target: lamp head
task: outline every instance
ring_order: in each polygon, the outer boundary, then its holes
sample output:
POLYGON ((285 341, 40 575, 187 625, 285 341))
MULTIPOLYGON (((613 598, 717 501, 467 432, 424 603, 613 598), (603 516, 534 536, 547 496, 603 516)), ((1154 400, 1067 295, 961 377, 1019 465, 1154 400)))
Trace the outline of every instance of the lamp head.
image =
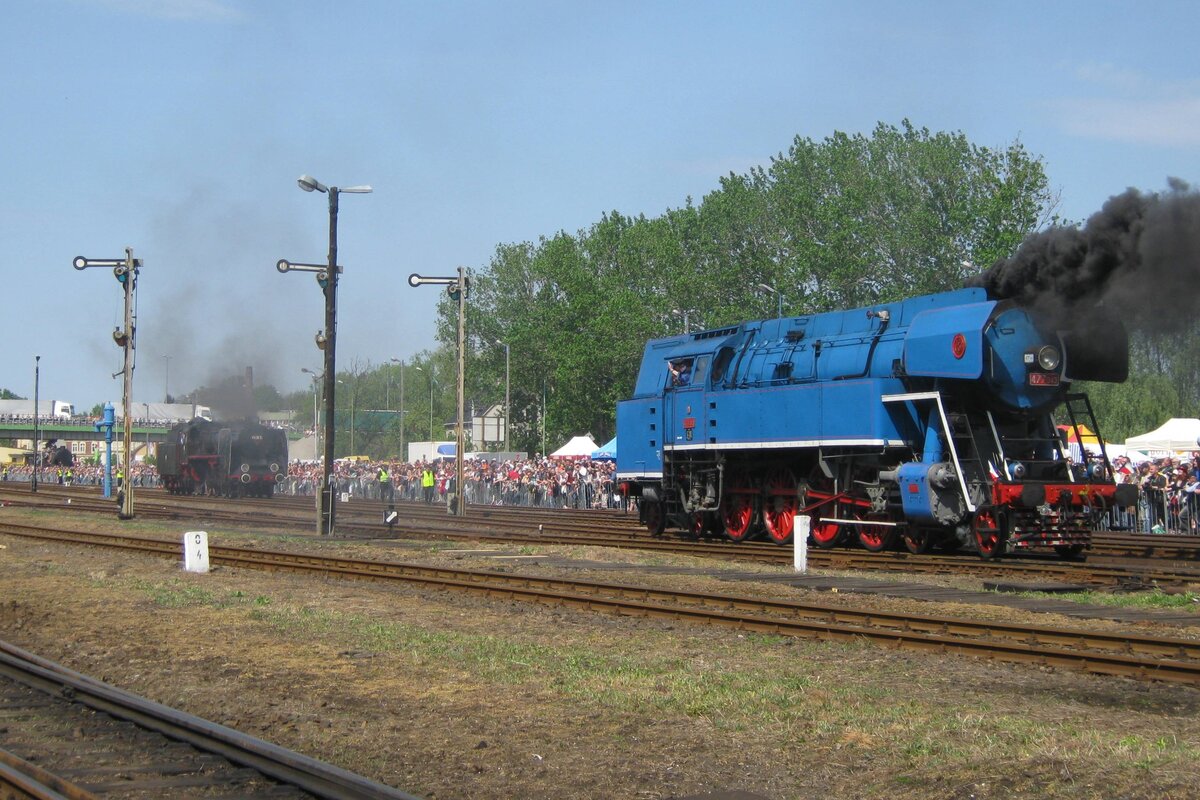
POLYGON ((307 192, 311 192, 315 190, 323 193, 327 192, 327 187, 309 175, 305 174, 299 177, 297 181, 300 188, 307 192))

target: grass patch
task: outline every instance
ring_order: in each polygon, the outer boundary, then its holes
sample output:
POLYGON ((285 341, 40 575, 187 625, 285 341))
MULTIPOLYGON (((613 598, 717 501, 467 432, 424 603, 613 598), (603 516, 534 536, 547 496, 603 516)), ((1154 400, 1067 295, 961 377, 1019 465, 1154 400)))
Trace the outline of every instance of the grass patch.
POLYGON ((133 584, 134 588, 146 595, 157 605, 167 608, 179 608, 191 606, 218 606, 217 594, 203 587, 177 580, 158 582, 135 580, 133 584))
POLYGON ((206 607, 217 609, 224 609, 238 607, 261 607, 268 606, 273 602, 270 596, 260 594, 252 596, 241 590, 234 590, 223 593, 217 593, 201 585, 182 579, 173 579, 165 581, 147 581, 139 579, 134 579, 127 582, 132 588, 149 597, 152 602, 165 608, 206 607))
POLYGON ((1200 594, 1189 592, 1174 594, 1155 589, 1144 592, 1112 593, 1087 590, 1078 592, 1063 593, 1019 592, 1017 596, 1039 599, 1058 599, 1085 604, 1090 604, 1110 607, 1181 610, 1200 610, 1200 594))
POLYGON ((270 596, 232 592, 221 597, 177 581, 145 587, 163 605, 207 604, 219 608, 237 607, 252 620, 285 637, 322 642, 339 649, 385 654, 405 662, 404 670, 427 675, 431 685, 458 685, 466 674, 482 694, 519 685, 553 693, 574 707, 593 707, 658 718, 676 715, 703 720, 727 734, 768 731, 781 745, 820 744, 842 749, 886 750, 910 769, 927 769, 931 763, 965 766, 977 759, 1053 758, 1067 742, 1132 769, 1149 770, 1172 763, 1192 763, 1200 754, 1195 745, 1169 736, 1146 736, 1126 731, 1106 734, 1068 720, 1040 721, 1023 715, 994 713, 985 698, 974 697, 969 704, 903 696, 890 681, 886 658, 858 676, 861 681, 833 684, 820 670, 820 659, 860 656, 876 649, 868 644, 813 644, 813 656, 803 645, 785 637, 757 635, 713 645, 714 652, 665 653, 649 639, 643 647, 633 642, 622 654, 586 644, 561 645, 522 641, 504 635, 431 630, 411 624, 293 604, 270 596), (745 669, 747 650, 755 652, 754 667, 745 669))

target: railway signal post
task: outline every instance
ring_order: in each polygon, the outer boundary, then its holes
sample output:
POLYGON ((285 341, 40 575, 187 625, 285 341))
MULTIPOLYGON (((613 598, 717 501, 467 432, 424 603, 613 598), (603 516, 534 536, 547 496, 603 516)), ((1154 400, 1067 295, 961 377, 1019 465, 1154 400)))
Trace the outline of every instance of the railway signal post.
POLYGON ((319 191, 328 195, 329 217, 329 248, 327 265, 289 263, 285 258, 277 262, 276 267, 279 272, 297 271, 314 272, 325 297, 325 330, 316 334, 316 345, 324 354, 324 385, 325 407, 323 475, 319 491, 318 534, 332 536, 335 526, 336 485, 333 470, 335 434, 334 429, 336 374, 335 370, 336 334, 336 302, 338 279, 342 268, 337 265, 337 222, 340 193, 370 193, 374 190, 368 185, 347 187, 327 186, 306 174, 297 179, 298 187, 307 192, 319 191))
POLYGON ((465 512, 464 471, 464 448, 465 444, 464 421, 465 391, 465 304, 470 282, 465 273, 465 268, 459 266, 457 277, 425 277, 414 273, 409 276, 408 282, 413 288, 425 284, 446 285, 448 294, 458 302, 458 343, 456 442, 456 454, 455 493, 453 513, 462 517, 465 512))
POLYGON ((134 258, 130 247, 125 247, 125 259, 89 259, 80 255, 73 260, 73 267, 78 270, 94 267, 112 268, 115 279, 124 287, 124 328, 115 328, 112 335, 115 343, 124 350, 123 370, 117 374, 123 374, 123 405, 124 421, 122 470, 126 473, 119 490, 120 506, 118 517, 124 521, 134 518, 132 483, 129 473, 132 453, 132 381, 134 366, 135 337, 134 296, 142 262, 134 258))

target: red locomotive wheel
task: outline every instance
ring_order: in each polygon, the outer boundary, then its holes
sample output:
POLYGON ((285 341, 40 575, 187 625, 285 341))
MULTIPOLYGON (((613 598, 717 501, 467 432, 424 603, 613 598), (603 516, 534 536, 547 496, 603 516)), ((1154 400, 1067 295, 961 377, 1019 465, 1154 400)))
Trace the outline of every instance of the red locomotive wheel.
POLYGON ((721 506, 721 515, 725 533, 729 539, 735 542, 742 542, 749 536, 754 519, 754 505, 752 496, 745 494, 727 494, 721 506))
MULTIPOLYGON (((881 525, 861 524, 857 526, 857 537, 860 544, 867 550, 871 552, 880 552, 891 548, 897 535, 897 527, 890 525, 881 525)), ((886 521, 886 515, 882 514, 862 513, 857 517, 865 522, 879 522, 886 521)))
POLYGON ((928 530, 909 527, 904 527, 900 535, 909 554, 920 555, 926 553, 932 545, 933 536, 928 530))
POLYGON ((980 556, 985 559, 991 559, 1004 553, 1006 535, 1003 529, 1003 515, 991 509, 979 509, 972 523, 973 530, 980 556))
POLYGON ((823 549, 829 549, 834 547, 840 542, 843 532, 842 526, 835 522, 821 522, 818 514, 813 514, 810 532, 811 537, 816 546, 823 549))
POLYGON ((763 511, 764 525, 770 539, 777 544, 786 545, 793 540, 795 518, 797 507, 796 486, 794 478, 784 469, 771 474, 766 483, 766 497, 763 511))
POLYGON ((697 536, 711 534, 719 532, 722 530, 715 513, 710 511, 697 511, 692 513, 691 518, 690 531, 697 536))

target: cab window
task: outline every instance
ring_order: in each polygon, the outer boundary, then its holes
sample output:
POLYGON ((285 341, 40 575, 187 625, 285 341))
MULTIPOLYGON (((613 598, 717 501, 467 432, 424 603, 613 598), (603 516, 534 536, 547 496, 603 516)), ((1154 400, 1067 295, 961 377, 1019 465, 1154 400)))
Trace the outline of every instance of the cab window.
POLYGON ((667 362, 667 387, 678 387, 691 385, 693 377, 692 373, 693 365, 693 358, 680 358, 671 360, 667 362))

